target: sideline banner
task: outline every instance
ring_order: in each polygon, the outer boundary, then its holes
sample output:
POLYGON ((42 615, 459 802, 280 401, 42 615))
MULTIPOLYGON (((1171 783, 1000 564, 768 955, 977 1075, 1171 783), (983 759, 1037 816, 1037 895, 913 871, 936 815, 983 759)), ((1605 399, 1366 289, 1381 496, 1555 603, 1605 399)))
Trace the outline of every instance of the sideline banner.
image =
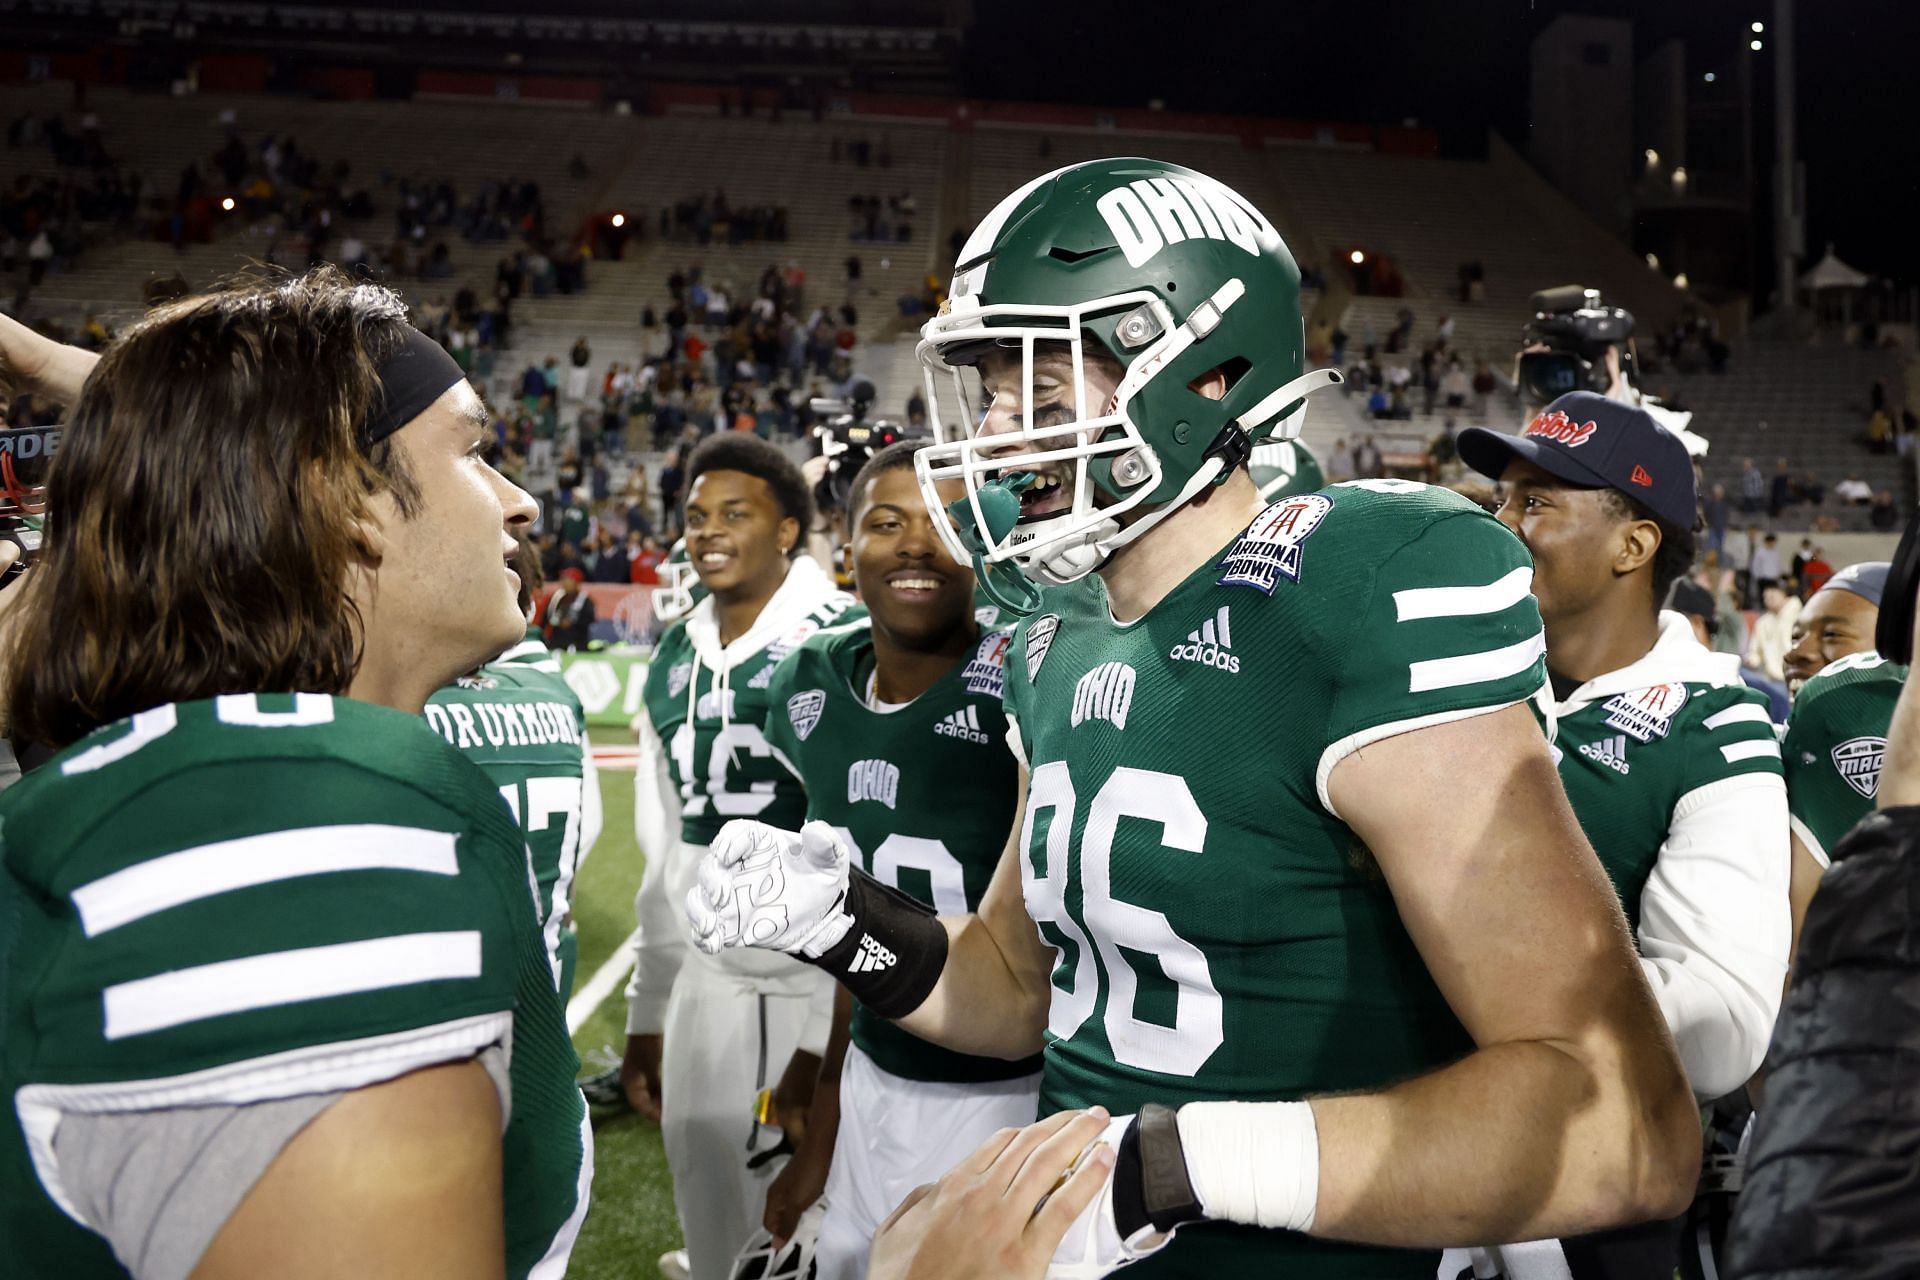
POLYGON ((635 647, 617 646, 595 651, 564 651, 557 654, 565 680, 581 699, 589 727, 626 727, 643 708, 642 693, 647 672, 648 653, 635 647))

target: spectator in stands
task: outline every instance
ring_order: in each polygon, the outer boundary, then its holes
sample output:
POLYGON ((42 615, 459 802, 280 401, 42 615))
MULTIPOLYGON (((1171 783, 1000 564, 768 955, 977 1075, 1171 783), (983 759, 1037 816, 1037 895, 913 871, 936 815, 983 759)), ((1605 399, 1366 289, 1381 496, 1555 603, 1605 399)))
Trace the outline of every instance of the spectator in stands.
POLYGON ((659 584, 658 567, 666 557, 658 539, 644 534, 638 529, 630 529, 628 534, 629 562, 629 580, 633 585, 654 586, 659 584))
POLYGON ((1356 477, 1362 479, 1378 479, 1385 475, 1384 461, 1381 452, 1375 444, 1373 436, 1369 435, 1363 438, 1355 455, 1355 465, 1356 477))
POLYGON ((1730 517, 1730 508, 1724 484, 1716 483, 1711 486, 1708 496, 1702 504, 1702 512, 1706 534, 1706 549, 1717 554, 1724 549, 1728 522, 1730 517))
POLYGON ((1743 513, 1751 515, 1761 511, 1766 495, 1766 481, 1750 456, 1744 460, 1740 480, 1740 509, 1743 513))
MULTIPOLYGON (((1748 600, 1751 607, 1767 584, 1777 582, 1783 575, 1783 566, 1777 546, 1777 534, 1767 533, 1757 541, 1753 541, 1749 561, 1749 584, 1748 600)), ((1758 535, 1759 530, 1755 527, 1749 530, 1750 541, 1758 535)))
MULTIPOLYGON (((592 624, 596 620, 593 600, 582 588, 585 577, 583 568, 573 565, 560 569, 558 587, 548 601, 544 615, 544 638, 549 648, 556 650, 575 650, 588 648, 592 624)), ((572 548, 563 542, 563 563, 564 552, 572 548)))
POLYGON ((1766 579, 1762 587, 1762 611, 1753 626, 1745 664, 1776 684, 1785 685, 1784 661, 1793 644, 1793 627, 1803 607, 1800 599, 1777 581, 1766 579))
POLYGON ((1345 437, 1339 437, 1328 455, 1326 470, 1327 479, 1331 483, 1339 483, 1355 478, 1356 472, 1355 451, 1345 437))
POLYGON ((1865 505, 1873 500, 1874 494, 1871 486, 1855 473, 1851 473, 1834 486, 1834 494, 1838 499, 1853 505, 1865 505))
POLYGON ((1792 485, 1792 476, 1787 458, 1778 458, 1776 465, 1776 470, 1771 479, 1769 503, 1769 514, 1777 519, 1783 509, 1792 504, 1793 500, 1792 485))
POLYGON ((1814 546, 1810 557, 1803 566, 1800 575, 1802 599, 1809 600, 1824 588, 1836 572, 1834 566, 1826 560, 1820 547, 1814 546))
POLYGON ((1810 537, 1804 537, 1793 555, 1790 568, 1791 579, 1798 585, 1803 599, 1809 597, 1811 593, 1805 586, 1805 568, 1814 557, 1815 549, 1810 537))
POLYGON ((1893 418, 1883 404, 1871 413, 1868 424, 1867 435, 1869 446, 1875 455, 1885 455, 1891 450, 1893 443, 1893 418))
POLYGON ((582 557, 588 564, 587 579, 592 582, 606 584, 626 583, 630 580, 631 564, 625 545, 616 539, 610 529, 602 527, 593 540, 593 550, 582 557))
POLYGON ((1449 361, 1445 374, 1441 377, 1439 389, 1442 402, 1448 410, 1458 410, 1466 408, 1467 398, 1473 388, 1462 362, 1456 357, 1449 361))
POLYGON ((581 335, 576 340, 569 353, 570 366, 567 373, 567 398, 576 403, 586 398, 592 358, 591 348, 586 335, 581 335))
POLYGON ((29 288, 38 287, 43 281, 54 258, 54 248, 46 228, 41 227, 28 243, 27 254, 29 275, 28 280, 29 288))
POLYGON ((1389 416, 1391 411, 1391 402, 1384 387, 1376 384, 1369 395, 1367 403, 1367 409, 1370 416, 1376 418, 1385 418, 1389 416))
POLYGON ((1899 525, 1899 516, 1891 493, 1883 491, 1874 494, 1869 513, 1869 520, 1873 529, 1880 531, 1891 531, 1899 525))

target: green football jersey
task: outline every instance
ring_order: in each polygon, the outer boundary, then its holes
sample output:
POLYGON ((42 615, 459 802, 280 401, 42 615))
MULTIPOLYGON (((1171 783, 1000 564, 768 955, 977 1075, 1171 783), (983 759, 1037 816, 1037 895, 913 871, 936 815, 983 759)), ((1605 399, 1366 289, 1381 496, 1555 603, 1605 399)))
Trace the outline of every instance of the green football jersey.
POLYGON ((565 999, 571 988, 578 943, 569 922, 572 880, 598 832, 599 796, 587 794, 585 713, 580 701, 543 645, 535 652, 528 641, 497 662, 434 693, 424 711, 429 726, 486 771, 522 827, 539 889, 542 930, 554 961, 557 988, 565 999))
POLYGON ((697 657, 683 621, 675 624, 661 639, 651 658, 643 693, 647 714, 666 749, 669 772, 682 801, 682 839, 690 844, 707 845, 726 822, 739 817, 755 819, 783 829, 794 830, 804 821, 806 798, 796 779, 773 757, 764 735, 770 704, 767 689, 777 663, 823 627, 834 623, 853 606, 852 596, 835 592, 813 609, 786 634, 731 668, 725 690, 719 689, 715 671, 697 657))
MULTIPOLYGON (((1200 568, 1136 623, 1116 624, 1099 582, 1046 592, 1039 612, 1021 624, 1009 649, 1005 702, 1031 769, 1022 835, 1027 910, 1057 952, 1039 1112, 1101 1104, 1120 1115, 1151 1101, 1278 1100, 1378 1087, 1449 1064, 1473 1049, 1405 931, 1386 882, 1327 798, 1327 775, 1349 753, 1401 731, 1520 703, 1544 685, 1544 640, 1524 546, 1487 513, 1452 492, 1404 481, 1363 481, 1287 498, 1266 508, 1218 560, 1200 568)), ((1430 1277, 1439 1253, 1368 1248, 1218 1223, 1186 1228, 1168 1249, 1139 1265, 1138 1276, 1430 1277)))
POLYGON ((1803 684, 1790 714, 1783 750, 1791 822, 1795 833, 1824 866, 1846 832, 1875 809, 1890 722, 1909 667, 1887 661, 1874 652, 1844 656, 1803 684))
MULTIPOLYGON (((1006 744, 1006 722, 1001 700, 1008 631, 986 631, 973 652, 912 703, 886 713, 868 707, 864 691, 874 668, 871 628, 864 623, 825 631, 806 642, 779 666, 768 690, 774 708, 765 725, 772 750, 806 783, 807 818, 833 825, 866 872, 947 914, 962 915, 977 908, 1009 839, 1017 802, 1018 766, 1006 744)), ((910 1080, 972 1082, 1011 1079, 1039 1071, 1039 1058, 1017 1061, 960 1054, 932 1045, 855 1004, 850 1038, 884 1070, 910 1080)))
POLYGON ((52 1138, 63 1113, 233 1104, 360 1088, 500 1042, 511 1045, 511 1119, 502 1140, 508 1274, 559 1273, 583 1215, 590 1164, 574 1055, 538 927, 530 863, 520 834, 487 777, 411 715, 345 699, 305 694, 232 696, 153 708, 88 735, 0 796, 5 872, 0 881, 0 982, 4 988, 4 1087, 13 1104, 0 1143, 0 1231, 12 1275, 124 1276, 102 1240, 66 1213, 52 1138))
POLYGON ((1780 749, 1763 695, 1745 685, 1673 680, 1599 699, 1557 716, 1554 753, 1562 783, 1581 826, 1616 889, 1631 927, 1638 931, 1642 891, 1664 844, 1681 798, 1709 784, 1745 774, 1781 775, 1780 749))

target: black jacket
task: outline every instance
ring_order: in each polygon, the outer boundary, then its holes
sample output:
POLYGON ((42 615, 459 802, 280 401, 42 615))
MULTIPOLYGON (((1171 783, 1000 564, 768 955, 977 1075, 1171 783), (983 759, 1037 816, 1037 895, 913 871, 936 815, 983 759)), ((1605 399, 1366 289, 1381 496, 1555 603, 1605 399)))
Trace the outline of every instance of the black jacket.
POLYGON ((1870 815, 1839 844, 1804 923, 1790 991, 1774 1032, 1767 1060, 1769 1075, 1730 1237, 1729 1275, 1744 1280, 1884 1280, 1920 1276, 1920 805, 1870 815))

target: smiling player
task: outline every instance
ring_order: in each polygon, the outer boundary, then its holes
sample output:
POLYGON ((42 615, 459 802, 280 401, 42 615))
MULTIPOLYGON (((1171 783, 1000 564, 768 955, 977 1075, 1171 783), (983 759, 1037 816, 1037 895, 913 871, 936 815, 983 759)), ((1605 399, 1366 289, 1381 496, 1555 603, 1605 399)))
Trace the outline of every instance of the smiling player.
MULTIPOLYGON (((1008 632, 981 630, 974 617, 974 574, 952 558, 939 537, 914 475, 913 456, 926 442, 901 442, 881 450, 862 467, 849 492, 851 571, 872 620, 816 635, 780 665, 770 687, 769 744, 807 785, 807 819, 830 826, 864 870, 889 888, 940 912, 963 913, 977 907, 1013 828, 1018 765, 1006 748, 1001 692, 1008 632)), ((823 1066, 805 1142, 768 1195, 767 1226, 778 1237, 791 1233, 799 1212, 825 1189, 828 1205, 818 1241, 819 1280, 850 1280, 863 1274, 873 1233, 913 1187, 933 1181, 996 1129, 1034 1120, 1039 1066, 1037 1055, 1015 1060, 955 1053, 929 1044, 863 1007, 842 1005, 823 1066)))

